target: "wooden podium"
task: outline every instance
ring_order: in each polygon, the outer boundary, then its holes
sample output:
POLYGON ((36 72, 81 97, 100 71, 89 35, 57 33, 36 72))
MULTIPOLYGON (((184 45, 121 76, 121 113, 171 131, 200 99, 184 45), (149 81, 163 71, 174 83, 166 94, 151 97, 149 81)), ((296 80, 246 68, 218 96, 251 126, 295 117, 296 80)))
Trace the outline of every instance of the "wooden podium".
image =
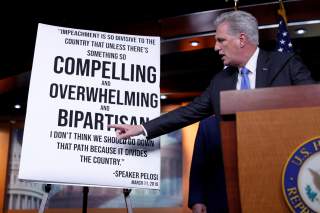
POLYGON ((314 137, 320 136, 320 85, 314 84, 314 85, 279 87, 241 91, 225 91, 221 92, 221 113, 222 117, 221 126, 222 145, 227 189, 229 212, 242 212, 246 213, 257 212, 261 213, 280 212, 291 212, 286 204, 282 191, 282 171, 285 164, 291 153, 293 153, 296 147, 314 137))

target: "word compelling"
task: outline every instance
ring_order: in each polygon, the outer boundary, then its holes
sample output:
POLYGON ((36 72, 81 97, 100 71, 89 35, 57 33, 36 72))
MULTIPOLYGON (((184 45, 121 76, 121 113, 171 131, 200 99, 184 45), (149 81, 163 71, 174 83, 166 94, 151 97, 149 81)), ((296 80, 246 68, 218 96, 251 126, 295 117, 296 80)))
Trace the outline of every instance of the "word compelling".
POLYGON ((157 72, 156 68, 153 66, 134 64, 127 65, 126 63, 118 63, 110 61, 102 61, 86 59, 69 57, 65 58, 61 56, 56 56, 54 60, 54 65, 53 69, 56 74, 62 74, 82 76, 89 77, 96 77, 98 74, 101 78, 125 81, 140 82, 146 82, 152 84, 156 82, 157 78, 156 72, 157 72))

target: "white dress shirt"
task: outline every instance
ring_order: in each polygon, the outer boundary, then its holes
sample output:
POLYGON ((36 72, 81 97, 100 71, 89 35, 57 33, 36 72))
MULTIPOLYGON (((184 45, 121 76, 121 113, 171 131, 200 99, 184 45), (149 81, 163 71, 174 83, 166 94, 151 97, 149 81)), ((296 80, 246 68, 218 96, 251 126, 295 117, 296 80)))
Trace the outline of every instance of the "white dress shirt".
MULTIPOLYGON (((259 48, 257 47, 254 53, 246 64, 245 67, 250 71, 248 75, 248 76, 250 83, 250 89, 254 89, 255 88, 256 80, 256 73, 257 61, 259 52, 259 48)), ((241 81, 242 77, 240 71, 241 68, 239 68, 238 78, 236 88, 238 90, 240 90, 241 81)))

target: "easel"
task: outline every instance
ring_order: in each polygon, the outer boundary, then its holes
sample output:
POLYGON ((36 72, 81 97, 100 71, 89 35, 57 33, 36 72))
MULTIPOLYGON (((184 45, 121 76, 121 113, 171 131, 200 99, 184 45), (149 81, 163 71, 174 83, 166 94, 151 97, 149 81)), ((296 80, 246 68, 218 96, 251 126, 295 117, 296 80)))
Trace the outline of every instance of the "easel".
POLYGON ((82 213, 87 213, 87 207, 88 199, 89 187, 85 186, 84 188, 83 186, 83 202, 82 213))
MULTIPOLYGON (((38 213, 44 213, 45 209, 48 199, 51 189, 51 184, 45 184, 44 189, 45 192, 42 199, 40 207, 38 213)), ((130 197, 129 194, 130 196, 131 189, 123 189, 123 193, 127 210, 127 213, 133 213, 130 197)), ((87 213, 87 207, 88 199, 89 187, 85 186, 83 188, 83 200, 82 213, 87 213)))
POLYGON ((51 190, 51 184, 45 184, 44 189, 45 192, 42 199, 40 207, 38 213, 44 213, 45 207, 47 203, 48 197, 51 190))
POLYGON ((129 195, 132 190, 130 189, 123 189, 123 192, 125 200, 127 211, 127 213, 133 213, 131 202, 129 195))

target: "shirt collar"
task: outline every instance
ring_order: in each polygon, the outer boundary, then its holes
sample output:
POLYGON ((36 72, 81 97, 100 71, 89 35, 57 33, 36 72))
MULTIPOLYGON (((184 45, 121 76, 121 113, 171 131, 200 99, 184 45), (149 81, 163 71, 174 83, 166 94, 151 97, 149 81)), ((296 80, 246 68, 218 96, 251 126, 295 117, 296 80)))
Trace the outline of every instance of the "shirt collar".
MULTIPOLYGON (((250 58, 248 62, 246 63, 245 67, 250 70, 250 72, 254 73, 256 72, 257 62, 259 51, 259 47, 257 47, 254 53, 250 58)), ((228 70, 226 69, 230 66, 225 65, 223 69, 224 70, 228 70)), ((239 70, 240 72, 240 67, 239 70)))
POLYGON ((259 47, 257 47, 254 53, 250 58, 246 64, 245 66, 249 71, 250 69, 250 72, 254 73, 256 72, 257 62, 259 51, 259 47))

